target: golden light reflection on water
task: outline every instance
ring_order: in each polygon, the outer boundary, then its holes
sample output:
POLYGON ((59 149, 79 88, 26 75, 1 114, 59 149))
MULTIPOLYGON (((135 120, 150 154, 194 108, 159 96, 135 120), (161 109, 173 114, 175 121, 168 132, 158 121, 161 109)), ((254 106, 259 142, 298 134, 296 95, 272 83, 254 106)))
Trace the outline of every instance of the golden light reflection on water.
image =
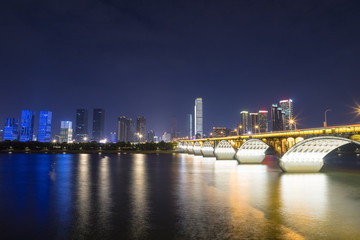
POLYGON ((99 220, 104 229, 106 229, 106 227, 109 223, 110 210, 112 203, 110 197, 110 180, 109 157, 105 156, 100 159, 100 162, 98 178, 99 187, 98 198, 100 211, 99 212, 99 220))
POLYGON ((147 184, 146 159, 146 154, 134 154, 133 164, 132 168, 131 191, 131 207, 132 213, 131 226, 134 239, 141 239, 146 237, 146 234, 149 227, 148 211, 148 198, 147 194, 148 194, 147 184))
POLYGON ((81 232, 82 231, 86 231, 87 229, 90 216, 90 175, 89 177, 90 171, 89 166, 90 166, 89 162, 90 156, 89 154, 80 154, 78 165, 77 170, 78 168, 78 172, 77 177, 78 175, 77 184, 77 199, 78 197, 77 206, 79 219, 78 224, 81 232))

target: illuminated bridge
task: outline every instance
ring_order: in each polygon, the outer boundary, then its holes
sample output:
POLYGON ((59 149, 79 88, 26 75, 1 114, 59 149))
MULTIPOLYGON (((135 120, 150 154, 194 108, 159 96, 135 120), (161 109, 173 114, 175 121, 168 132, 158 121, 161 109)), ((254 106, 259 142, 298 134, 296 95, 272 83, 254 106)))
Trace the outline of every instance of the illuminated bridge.
POLYGON ((319 172, 324 163, 324 157, 335 149, 350 143, 354 143, 360 145, 360 124, 358 125, 351 125, 295 130, 236 136, 217 138, 211 138, 191 140, 180 140, 178 146, 185 153, 197 155, 205 157, 216 157, 217 160, 231 160, 235 159, 240 163, 262 163, 265 157, 267 149, 271 148, 278 154, 282 156, 279 164, 283 171, 290 172, 319 172))

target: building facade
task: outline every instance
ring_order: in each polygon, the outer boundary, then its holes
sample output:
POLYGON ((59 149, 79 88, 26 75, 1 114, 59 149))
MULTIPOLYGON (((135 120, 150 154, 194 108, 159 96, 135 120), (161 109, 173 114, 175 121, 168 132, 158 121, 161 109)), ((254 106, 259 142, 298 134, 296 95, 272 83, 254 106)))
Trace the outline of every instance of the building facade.
POLYGON ((187 130, 186 134, 189 139, 192 139, 193 134, 192 121, 192 116, 193 118, 192 114, 187 114, 187 130))
POLYGON ((5 122, 4 131, 4 135, 3 140, 9 140, 11 141, 16 140, 18 139, 19 129, 19 119, 15 118, 6 118, 5 122))
POLYGON ((231 134, 231 130, 227 128, 223 127, 213 127, 213 137, 216 138, 230 136, 231 134))
POLYGON ((75 141, 78 142, 85 142, 89 140, 88 127, 88 110, 86 109, 77 109, 76 112, 76 120, 75 125, 76 123, 75 130, 75 141))
POLYGON ((92 140, 94 141, 101 142, 99 141, 105 138, 105 133, 104 129, 105 123, 105 110, 103 109, 94 109, 93 112, 93 121, 92 136, 92 140))
POLYGON ((290 124, 290 119, 293 119, 293 103, 292 99, 288 99, 286 100, 281 100, 280 102, 280 106, 282 110, 283 112, 284 110, 284 130, 292 130, 294 125, 290 124))
POLYGON ((197 98, 195 99, 194 114, 194 135, 200 138, 204 137, 203 136, 203 103, 202 98, 197 98))
POLYGON ((259 121, 259 132, 262 133, 268 132, 268 111, 264 110, 260 110, 258 113, 259 121))
POLYGON ((241 122, 239 127, 239 131, 240 135, 245 134, 247 134, 249 130, 249 122, 248 118, 249 114, 248 111, 242 111, 241 113, 240 111, 241 118, 241 122))
POLYGON ((251 133, 259 133, 259 118, 258 113, 250 113, 250 129, 251 133))
POLYGON ((59 140, 61 144, 62 143, 64 142, 68 143, 71 143, 72 141, 73 132, 72 123, 71 121, 61 121, 60 136, 59 140))
POLYGON ((146 120, 144 116, 139 116, 137 117, 136 128, 136 132, 137 140, 138 142, 142 142, 146 140, 146 120))
POLYGON ((35 112, 30 110, 22 110, 21 120, 20 127, 20 133, 19 140, 23 142, 30 141, 34 140, 33 139, 34 131, 34 124, 35 112))
POLYGON ((118 128, 117 141, 120 142, 130 142, 130 137, 132 133, 131 134, 130 127, 130 120, 133 121, 130 119, 128 119, 124 116, 120 116, 118 119, 118 128))
POLYGON ((154 142, 155 133, 154 130, 149 130, 147 134, 147 141, 150 142, 154 142))
POLYGON ((51 138, 51 134, 52 118, 52 112, 50 111, 40 111, 39 120, 38 134, 38 138, 37 141, 42 142, 50 142, 51 138))

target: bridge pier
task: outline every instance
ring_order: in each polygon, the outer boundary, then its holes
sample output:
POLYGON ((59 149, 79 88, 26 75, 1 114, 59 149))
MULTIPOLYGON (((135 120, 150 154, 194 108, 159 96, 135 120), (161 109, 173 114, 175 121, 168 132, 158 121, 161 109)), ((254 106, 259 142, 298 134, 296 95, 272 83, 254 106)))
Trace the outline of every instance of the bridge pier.
POLYGON ((199 142, 195 142, 193 147, 194 155, 197 156, 202 156, 201 148, 201 144, 199 142))
POLYGON ((217 160, 234 160, 235 153, 236 153, 234 149, 231 144, 227 141, 226 140, 222 140, 215 148, 215 155, 217 160))
POLYGON ((213 145, 208 141, 206 141, 203 145, 201 150, 203 157, 215 157, 213 145))
POLYGON ((265 154, 266 150, 270 147, 268 145, 261 140, 256 139, 252 139, 247 141, 240 147, 235 156, 239 163, 253 164, 255 163, 257 164, 262 163, 266 155, 265 154))

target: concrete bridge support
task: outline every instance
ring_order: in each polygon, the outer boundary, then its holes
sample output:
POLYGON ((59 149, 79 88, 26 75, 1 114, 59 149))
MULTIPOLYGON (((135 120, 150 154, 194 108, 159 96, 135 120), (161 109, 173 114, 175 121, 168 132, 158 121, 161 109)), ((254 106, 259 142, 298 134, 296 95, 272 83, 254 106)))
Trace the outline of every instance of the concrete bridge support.
POLYGON ((193 147, 194 155, 197 156, 202 156, 202 152, 201 151, 202 147, 201 144, 203 143, 199 142, 195 142, 193 147))
POLYGON ((205 141, 203 145, 201 150, 203 155, 203 157, 215 157, 213 143, 212 145, 209 141, 205 141))
POLYGON ((355 143, 360 145, 360 143, 349 139, 337 137, 332 137, 316 137, 301 141, 296 144, 286 152, 280 161, 280 167, 286 172, 316 172, 320 171, 324 163, 323 158, 329 153, 337 148, 349 143, 355 143))
POLYGON ((235 150, 230 143, 226 140, 222 140, 215 148, 215 155, 217 160, 234 160, 235 152, 236 154, 235 150))
POLYGON ((193 144, 190 142, 188 142, 188 144, 187 148, 188 154, 194 154, 193 144))
POLYGON ((265 153, 269 146, 261 140, 257 139, 252 139, 247 141, 240 147, 235 156, 239 163, 262 163, 265 157, 265 153))

